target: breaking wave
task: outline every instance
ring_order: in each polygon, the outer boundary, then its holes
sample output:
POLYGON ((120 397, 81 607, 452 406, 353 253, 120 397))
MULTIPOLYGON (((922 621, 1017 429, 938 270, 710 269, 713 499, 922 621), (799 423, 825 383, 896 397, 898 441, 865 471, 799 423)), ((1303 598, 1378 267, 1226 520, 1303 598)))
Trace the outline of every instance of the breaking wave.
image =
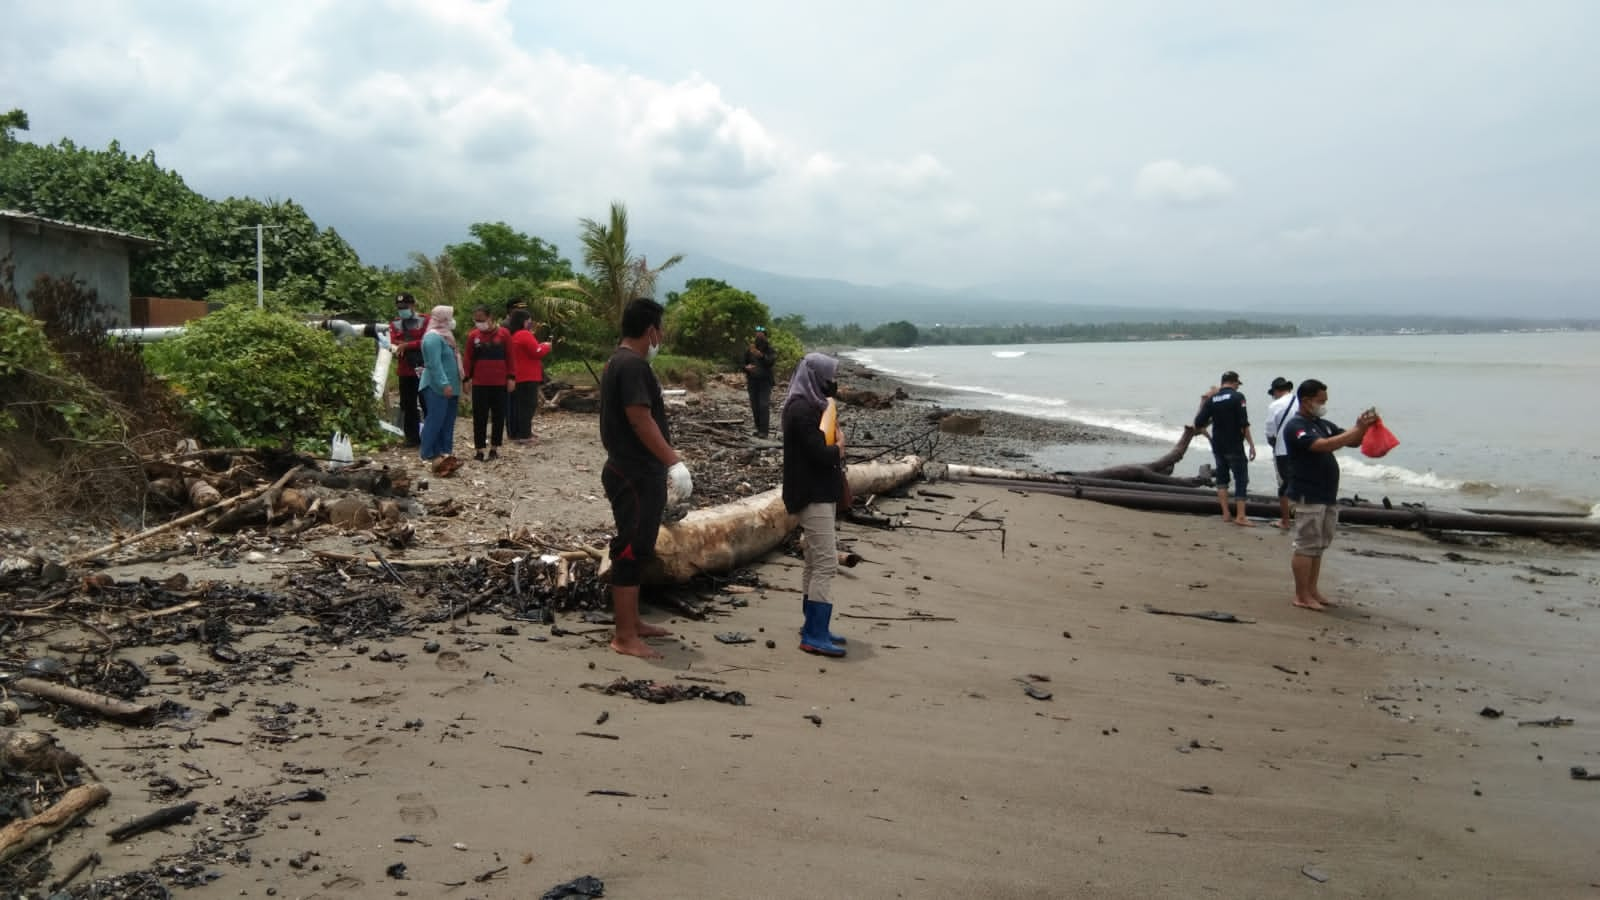
POLYGON ((1027 351, 992 351, 991 355, 996 358, 1005 359, 1010 359, 1025 356, 1027 351))

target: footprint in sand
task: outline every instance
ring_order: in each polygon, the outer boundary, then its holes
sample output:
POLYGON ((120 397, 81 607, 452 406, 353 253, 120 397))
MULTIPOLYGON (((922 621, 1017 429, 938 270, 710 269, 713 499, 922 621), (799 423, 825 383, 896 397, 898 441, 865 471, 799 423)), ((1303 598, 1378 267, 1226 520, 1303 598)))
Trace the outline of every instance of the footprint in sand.
MULTIPOLYGON (((326 890, 334 892, 354 891, 364 887, 364 881, 359 878, 345 875, 341 875, 322 883, 322 887, 326 890)), ((321 898, 335 896, 331 894, 325 895, 319 892, 309 895, 308 900, 317 900, 321 898)))
POLYGON ((426 803, 426 796, 421 793, 405 793, 397 796, 396 800, 402 804, 399 815, 402 822, 413 825, 429 823, 437 819, 438 815, 434 807, 426 803))
POLYGON ((443 651, 436 655, 436 665, 442 670, 454 672, 465 670, 468 664, 457 651, 443 651))
POLYGON ((344 759, 354 762, 365 763, 370 761, 380 755, 384 751, 384 746, 392 743, 390 738, 383 736, 376 736, 370 738, 360 745, 347 749, 342 755, 344 759))

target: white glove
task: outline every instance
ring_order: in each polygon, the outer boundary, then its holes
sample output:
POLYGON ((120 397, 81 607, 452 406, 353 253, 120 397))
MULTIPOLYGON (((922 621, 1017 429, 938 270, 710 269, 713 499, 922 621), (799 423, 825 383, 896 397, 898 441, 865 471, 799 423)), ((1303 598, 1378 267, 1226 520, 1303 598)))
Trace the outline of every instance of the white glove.
POLYGON ((693 481, 687 466, 680 460, 667 470, 667 491, 668 505, 673 506, 688 501, 693 492, 693 481))

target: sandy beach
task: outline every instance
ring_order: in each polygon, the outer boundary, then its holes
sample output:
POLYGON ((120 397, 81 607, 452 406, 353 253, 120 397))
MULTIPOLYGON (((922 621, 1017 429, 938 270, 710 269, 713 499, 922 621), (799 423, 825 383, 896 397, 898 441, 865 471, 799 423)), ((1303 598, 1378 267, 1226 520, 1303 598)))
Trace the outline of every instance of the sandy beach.
MULTIPOLYGON (((207 835, 231 835, 234 856, 206 864, 218 877, 183 896, 527 898, 584 874, 603 879, 608 898, 901 897, 1585 897, 1600 891, 1600 784, 1570 778, 1572 765, 1600 772, 1600 699, 1591 651, 1600 637, 1600 562, 1593 551, 1505 540, 1450 546, 1409 534, 1349 528, 1330 553, 1325 584, 1344 606, 1322 615, 1289 606, 1288 536, 1273 528, 1239 529, 1209 518, 1130 511, 1026 491, 935 482, 877 504, 907 526, 888 531, 843 524, 840 535, 865 560, 837 582, 835 630, 850 638, 848 658, 826 661, 798 652, 800 561, 778 552, 752 568, 751 584, 704 596, 715 615, 697 622, 658 608, 647 617, 675 630, 659 663, 620 657, 605 648, 603 629, 568 617, 552 627, 482 614, 393 636, 330 644, 291 616, 240 637, 239 650, 270 649, 294 664, 278 676, 207 694, 193 677, 159 679, 148 689, 195 712, 144 731, 113 726, 58 730, 36 713, 18 725, 52 731, 89 762, 114 798, 53 850, 57 872, 92 848, 104 858, 94 877, 159 868, 207 835), (103 831, 165 804, 151 789, 167 776, 202 805, 193 823, 109 845, 103 831), (743 693, 744 706, 695 698, 661 705, 586 689, 621 677, 743 693), (1239 622, 1151 614, 1149 605, 1174 612, 1227 611, 1239 622), (312 787, 327 799, 270 803, 312 787), (733 630, 755 640, 727 645, 714 637, 733 630)), ((541 445, 428 487, 425 504, 456 496, 461 515, 417 517, 418 544, 396 558, 475 552, 507 526, 576 533, 608 527, 592 416, 561 414, 540 419, 541 445)), ((316 568, 311 551, 361 545, 359 536, 326 534, 253 563, 167 562, 107 571, 118 579, 172 574, 274 585, 316 568)), ((989 436, 940 443, 950 461, 992 462, 1036 439, 996 422, 989 436)), ((195 673, 220 666, 192 642, 167 648, 195 673)), ((125 652, 155 673, 155 647, 125 652)))

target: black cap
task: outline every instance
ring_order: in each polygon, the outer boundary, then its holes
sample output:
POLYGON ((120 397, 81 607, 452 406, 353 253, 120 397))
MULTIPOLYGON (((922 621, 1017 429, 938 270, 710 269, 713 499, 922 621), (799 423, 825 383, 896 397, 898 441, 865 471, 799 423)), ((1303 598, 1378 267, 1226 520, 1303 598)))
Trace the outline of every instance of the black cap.
POLYGON ((415 298, 410 292, 401 292, 396 297, 395 303, 397 307, 409 304, 415 306, 415 298))
POLYGON ((508 313, 517 309, 527 309, 527 299, 520 297, 513 297, 506 302, 506 309, 508 313))
POLYGON ((1293 390, 1294 386, 1291 381, 1281 376, 1274 379, 1269 390, 1269 394, 1275 392, 1293 390))
POLYGON ((1220 378, 1220 383, 1225 383, 1243 384, 1237 372, 1230 370, 1224 372, 1220 378))

